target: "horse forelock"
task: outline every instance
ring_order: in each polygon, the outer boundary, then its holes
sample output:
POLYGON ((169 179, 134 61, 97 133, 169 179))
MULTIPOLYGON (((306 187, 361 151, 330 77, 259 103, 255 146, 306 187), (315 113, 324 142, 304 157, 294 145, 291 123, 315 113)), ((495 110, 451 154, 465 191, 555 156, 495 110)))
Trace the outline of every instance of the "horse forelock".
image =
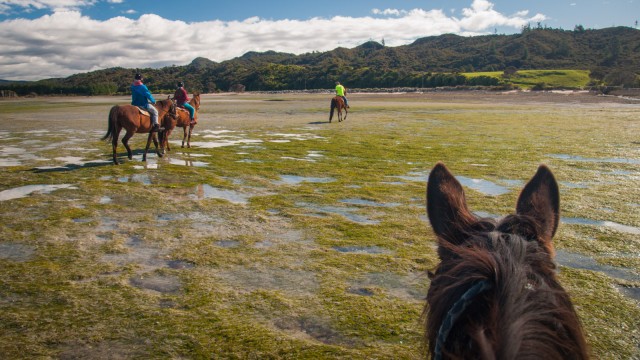
POLYGON ((466 239, 457 245, 440 239, 439 244, 450 256, 443 259, 434 276, 428 293, 425 314, 427 318, 427 338, 432 355, 440 325, 450 310, 451 305, 475 284, 485 281, 492 283, 491 289, 477 296, 459 322, 452 327, 444 352, 452 357, 509 358, 521 358, 530 355, 566 358, 586 358, 586 348, 579 321, 568 296, 555 277, 555 265, 550 255, 538 240, 538 230, 531 218, 515 215, 499 220, 481 219, 466 229, 466 239))

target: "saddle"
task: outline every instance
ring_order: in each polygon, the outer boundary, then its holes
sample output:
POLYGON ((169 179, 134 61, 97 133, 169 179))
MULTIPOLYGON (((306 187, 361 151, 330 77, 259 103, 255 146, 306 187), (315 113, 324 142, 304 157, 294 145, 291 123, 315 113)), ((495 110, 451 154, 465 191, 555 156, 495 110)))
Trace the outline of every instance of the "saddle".
POLYGON ((178 111, 189 112, 187 109, 181 106, 176 106, 176 110, 178 111))
POLYGON ((136 106, 136 107, 142 115, 149 116, 150 118, 150 113, 146 110, 138 106, 136 106))

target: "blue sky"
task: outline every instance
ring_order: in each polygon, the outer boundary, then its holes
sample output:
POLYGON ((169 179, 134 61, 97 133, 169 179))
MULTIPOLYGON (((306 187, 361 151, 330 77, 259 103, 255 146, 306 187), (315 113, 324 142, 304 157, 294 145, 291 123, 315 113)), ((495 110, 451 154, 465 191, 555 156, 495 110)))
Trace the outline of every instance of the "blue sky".
POLYGON ((421 37, 452 33, 469 36, 493 33, 507 34, 516 33, 527 24, 572 30, 577 24, 596 29, 614 26, 636 27, 636 21, 640 19, 640 0, 448 0, 417 1, 413 0, 375 1, 346 0, 342 2, 296 1, 209 1, 187 0, 176 1, 156 0, 0 0, 0 79, 31 80, 63 76, 118 66, 129 68, 157 67, 186 64, 199 55, 215 61, 224 61, 251 51, 272 50, 299 54, 314 51, 325 51, 340 47, 354 47, 368 40, 384 41, 388 47, 408 44, 421 37))

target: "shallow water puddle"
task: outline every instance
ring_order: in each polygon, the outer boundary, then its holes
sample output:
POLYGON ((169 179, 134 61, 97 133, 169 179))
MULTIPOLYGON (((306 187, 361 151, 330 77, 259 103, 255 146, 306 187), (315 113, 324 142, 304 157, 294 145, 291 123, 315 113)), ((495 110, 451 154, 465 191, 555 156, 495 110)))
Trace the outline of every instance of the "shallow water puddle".
POLYGON ((583 162, 602 163, 609 163, 632 164, 640 164, 640 160, 635 159, 623 158, 587 158, 580 156, 571 155, 565 154, 551 154, 547 156, 563 160, 583 162))
MULTIPOLYGON (((262 143, 262 140, 246 139, 240 139, 238 140, 222 140, 209 142, 203 141, 192 141, 191 143, 192 147, 197 147, 205 149, 209 149, 221 147, 231 146, 243 144, 253 144, 262 143)), ((180 141, 176 143, 181 143, 180 141)))
POLYGON ((456 178, 462 185, 484 194, 492 196, 497 196, 508 193, 510 190, 505 187, 483 179, 479 179, 469 178, 462 176, 456 176, 456 178))
POLYGON ((0 159, 0 167, 8 167, 19 166, 23 164, 18 160, 16 159, 0 159))
MULTIPOLYGON (((616 267, 609 265, 603 265, 598 263, 594 258, 587 256, 563 250, 557 250, 555 260, 559 265, 572 268, 599 272, 611 277, 632 282, 640 282, 640 275, 631 269, 622 267, 616 267)), ((640 288, 621 288, 621 291, 626 295, 640 301, 640 288)))
POLYGON ((392 251, 378 246, 334 246, 333 248, 337 251, 343 253, 371 254, 389 254, 393 253, 392 251))
POLYGON ((568 218, 562 217, 561 220, 562 223, 570 224, 583 225, 587 225, 610 228, 617 231, 630 234, 640 235, 640 228, 621 224, 615 222, 609 221, 593 220, 582 218, 568 218))
POLYGON ((205 167, 210 164, 200 161, 196 161, 189 159, 180 159, 172 158, 169 160, 170 164, 191 167, 205 167))
POLYGON ((389 203, 381 203, 363 199, 355 198, 348 198, 350 199, 345 199, 339 200, 339 202, 348 204, 353 205, 369 206, 376 207, 396 207, 401 205, 402 204, 393 202, 389 203))
POLYGON ((252 195, 243 194, 232 190, 226 190, 214 187, 207 184, 201 184, 196 186, 195 190, 195 194, 190 195, 194 198, 198 200, 209 199, 220 199, 228 201, 232 203, 239 204, 247 204, 252 195))
POLYGON ((145 185, 151 185, 152 183, 150 178, 149 175, 145 174, 133 174, 135 175, 119 177, 117 180, 120 182, 124 183, 131 182, 137 182, 141 183, 145 185))
POLYGON ((24 262, 30 260, 34 256, 35 252, 35 248, 29 245, 17 243, 0 243, 0 259, 10 260, 17 262, 24 262))
MULTIPOLYGON (((502 179, 499 182, 507 186, 503 186, 487 180, 481 179, 470 178, 463 176, 455 176, 456 179, 464 186, 489 196, 498 196, 510 192, 509 187, 517 187, 522 186, 523 182, 519 180, 502 179)), ((413 182, 422 182, 426 183, 428 179, 428 174, 425 172, 411 172, 406 175, 398 176, 388 176, 391 177, 413 182)), ((394 185, 397 183, 389 183, 394 185)))
POLYGON ((219 240, 221 241, 216 241, 214 244, 219 247, 226 248, 236 248, 240 246, 240 242, 235 240, 219 240))
POLYGON ((0 191, 0 201, 4 201, 9 200, 25 197, 34 193, 41 194, 47 194, 52 192, 56 190, 65 189, 77 189, 76 187, 70 184, 59 184, 57 185, 28 185, 16 188, 0 191))
POLYGON ((108 204, 112 203, 112 198, 111 198, 107 196, 104 196, 99 199, 99 204, 108 204))
POLYGON ((274 184, 281 185, 297 185, 305 182, 312 183, 327 183, 335 181, 335 178, 325 177, 310 177, 290 175, 280 175, 281 180, 274 184))
POLYGON ((299 202, 295 205, 302 208, 309 209, 320 213, 329 214, 335 214, 340 215, 344 217, 353 222, 365 225, 375 225, 381 223, 376 220, 372 220, 364 216, 357 214, 353 213, 360 210, 357 208, 342 207, 330 206, 322 206, 314 204, 308 203, 299 202))
POLYGON ((325 156, 320 152, 318 151, 308 151, 307 156, 303 158, 287 157, 281 157, 281 159, 291 160, 304 161, 311 162, 315 162, 320 158, 325 156))

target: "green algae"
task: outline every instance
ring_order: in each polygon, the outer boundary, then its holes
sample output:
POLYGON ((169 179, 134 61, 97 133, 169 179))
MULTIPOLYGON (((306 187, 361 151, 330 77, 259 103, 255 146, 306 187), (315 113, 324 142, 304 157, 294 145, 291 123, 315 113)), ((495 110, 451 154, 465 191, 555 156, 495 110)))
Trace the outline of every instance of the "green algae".
MULTIPOLYGON (((252 95, 204 96, 200 122, 191 141, 212 141, 204 130, 228 130, 227 137, 262 140, 257 144, 216 147, 175 148, 162 160, 151 154, 146 168, 136 158, 121 165, 78 166, 62 171, 37 171, 38 167, 52 165, 56 157, 73 156, 110 160, 111 146, 99 140, 106 120, 110 98, 0 103, 0 124, 10 123, 16 115, 38 113, 38 122, 6 126, 10 135, 0 138, 0 157, 20 159, 21 165, 4 167, 0 191, 30 184, 73 184, 72 188, 0 202, 1 242, 28 247, 27 257, 0 258, 0 352, 14 358, 62 357, 121 358, 417 358, 424 355, 420 317, 429 280, 424 274, 437 265, 434 239, 423 211, 426 176, 436 161, 444 161, 456 175, 507 185, 509 192, 496 196, 466 188, 469 205, 473 210, 499 215, 513 212, 519 189, 541 162, 549 165, 560 182, 562 217, 609 221, 640 228, 637 163, 616 161, 611 159, 640 160, 636 144, 638 107, 589 97, 530 99, 524 95, 421 96, 352 95, 348 121, 328 124, 328 100, 322 95, 252 95), (197 195, 203 185, 249 195, 246 205, 197 195), (64 119, 63 107, 72 112, 77 143, 67 150, 68 130, 58 126, 64 119), (282 175, 333 179, 326 182, 281 183, 282 175), (207 162, 203 167, 172 164, 167 160, 188 158, 207 162), (1 153, 6 147, 20 148, 41 158, 1 153), (394 207, 347 204, 343 199, 360 199, 394 207), (345 217, 344 211, 376 222, 365 225, 345 217), (339 247, 382 250, 375 253, 337 251, 339 247), (58 146, 44 147, 33 139, 50 141, 58 146), (33 129, 49 131, 33 138, 33 129), (300 135, 285 140, 279 133, 300 135), (171 268, 171 261, 190 265, 171 268)), ((640 331, 638 303, 621 293, 619 286, 638 287, 638 282, 613 278, 599 272, 561 267, 560 279, 576 303, 594 358, 637 358, 640 331)), ((592 257, 600 264, 640 271, 638 236, 599 226, 560 224, 555 247, 592 257)), ((146 137, 138 133, 131 141, 134 150, 143 148, 146 137)))

